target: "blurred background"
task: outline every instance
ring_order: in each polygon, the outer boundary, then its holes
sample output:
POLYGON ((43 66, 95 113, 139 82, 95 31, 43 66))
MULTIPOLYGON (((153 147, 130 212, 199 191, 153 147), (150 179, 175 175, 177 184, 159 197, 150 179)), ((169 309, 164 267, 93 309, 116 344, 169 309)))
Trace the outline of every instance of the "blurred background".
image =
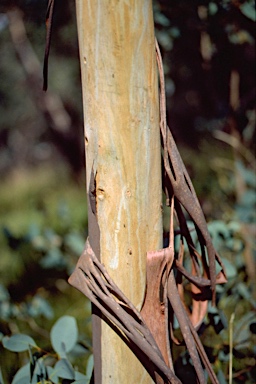
MULTIPOLYGON (((52 325, 63 313, 77 317, 80 333, 80 349, 72 356, 77 366, 82 366, 91 349, 90 304, 74 289, 68 286, 67 279, 82 251, 87 234, 87 224, 82 103, 75 9, 74 1, 56 0, 49 64, 49 90, 43 93, 42 67, 45 43, 45 20, 47 0, 0 0, 0 209, 0 335, 22 332, 33 336, 42 348, 49 349, 49 333, 52 325)), ((166 81, 168 121, 205 213, 214 243, 226 266, 229 280, 225 287, 218 287, 218 309, 210 307, 209 314, 199 332, 221 383, 228 382, 230 316, 234 316, 234 344, 233 383, 254 383, 255 374, 255 335, 256 331, 255 310, 255 206, 256 200, 255 153, 255 1, 224 0, 219 1, 154 0, 155 29, 163 56, 166 81)), ((1 365, 4 378, 8 381, 24 362, 24 355, 8 352, 0 344, 1 365)), ((173 350, 180 377, 188 372, 191 378, 190 361, 183 346, 173 350)))

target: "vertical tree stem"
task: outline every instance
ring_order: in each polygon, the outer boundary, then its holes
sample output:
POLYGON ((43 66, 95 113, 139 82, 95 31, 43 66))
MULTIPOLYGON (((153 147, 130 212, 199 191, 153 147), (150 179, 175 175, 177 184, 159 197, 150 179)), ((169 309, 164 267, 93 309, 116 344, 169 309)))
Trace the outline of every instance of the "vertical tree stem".
MULTIPOLYGON (((131 1, 105 0, 98 1, 76 0, 79 43, 83 93, 86 164, 90 243, 95 253, 100 259, 117 285, 140 311, 145 294, 146 270, 146 251, 162 248, 161 181, 158 92, 152 5, 150 0, 131 1)), ((107 325, 94 320, 94 349, 96 353, 96 383, 149 383, 153 381, 127 347, 107 325)))

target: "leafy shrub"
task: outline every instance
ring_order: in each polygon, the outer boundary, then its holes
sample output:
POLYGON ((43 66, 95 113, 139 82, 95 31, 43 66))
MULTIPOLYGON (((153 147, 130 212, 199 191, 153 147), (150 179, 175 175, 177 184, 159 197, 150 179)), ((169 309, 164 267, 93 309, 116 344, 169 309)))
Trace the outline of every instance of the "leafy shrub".
MULTIPOLYGON (((86 235, 85 231, 87 219, 86 206, 83 188, 63 176, 60 183, 50 171, 47 175, 45 169, 39 169, 36 176, 38 183, 33 175, 24 175, 19 183, 19 188, 7 181, 7 187, 1 190, 1 216, 0 239, 1 252, 0 287, 0 333, 3 337, 18 334, 25 334, 33 338, 43 351, 50 351, 49 338, 49 331, 58 318, 64 315, 75 316, 80 327, 82 322, 82 332, 79 336, 79 340, 71 354, 77 370, 83 371, 91 346, 91 304, 67 283, 67 279, 74 267, 83 248, 86 235), (10 192, 11 190, 18 195, 19 204, 10 192), (48 193, 44 195, 45 188, 48 188, 48 193), (10 203, 15 200, 14 204, 10 203)), ((12 354, 0 344, 0 349, 2 373, 7 382, 11 382, 15 372, 28 361, 23 352, 12 354)), ((38 368, 42 365, 39 359, 38 368)))
MULTIPOLYGON (((84 355, 88 354, 88 350, 82 346, 78 339, 78 329, 76 319, 70 316, 63 316, 56 321, 51 330, 50 337, 53 352, 48 352, 38 347, 35 341, 30 336, 23 334, 15 334, 11 336, 3 336, 2 343, 7 350, 18 353, 27 352, 27 359, 29 361, 18 370, 12 380, 12 384, 25 384, 48 383, 46 384, 72 383, 76 384, 81 383, 86 384, 90 382, 93 368, 93 358, 91 354, 88 359, 86 374, 81 373, 74 368, 71 363, 72 357, 72 352, 77 348, 80 354, 84 355)), ((2 376, 0 374, 0 383, 5 384, 2 376)))

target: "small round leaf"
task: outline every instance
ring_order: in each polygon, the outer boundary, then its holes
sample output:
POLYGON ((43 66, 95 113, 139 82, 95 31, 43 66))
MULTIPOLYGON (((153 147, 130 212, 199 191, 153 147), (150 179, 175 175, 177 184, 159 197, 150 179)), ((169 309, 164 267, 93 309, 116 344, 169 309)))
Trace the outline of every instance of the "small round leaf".
POLYGON ((83 379, 83 383, 85 383, 89 380, 91 380, 87 378, 87 376, 82 373, 78 371, 75 371, 75 382, 80 381, 82 382, 83 379))
POLYGON ((46 368, 49 379, 51 383, 58 384, 59 382, 58 376, 56 371, 53 367, 49 366, 46 367, 46 368))
POLYGON ((63 316, 55 323, 51 330, 51 334, 50 335, 53 348, 59 355, 61 357, 66 357, 66 353, 72 350, 76 343, 78 338, 78 330, 76 321, 74 317, 68 316, 63 316))
POLYGON ((30 336, 23 334, 15 334, 10 337, 8 336, 3 337, 2 342, 3 346, 7 349, 13 352, 22 352, 27 350, 31 347, 37 347, 37 346, 35 342, 30 336))
POLYGON ((75 378, 75 373, 73 368, 71 364, 66 358, 60 360, 55 364, 54 369, 54 370, 59 378, 67 379, 70 380, 74 380, 75 378))
POLYGON ((87 362, 86 375, 89 378, 91 378, 93 372, 94 364, 94 358, 92 353, 89 357, 87 362))
POLYGON ((228 259, 224 258, 222 258, 222 261, 225 267, 226 272, 228 280, 229 279, 234 278, 236 275, 237 277, 237 271, 235 267, 228 259))
POLYGON ((12 384, 26 384, 30 382, 30 364, 28 363, 20 368, 16 373, 12 381, 12 384))

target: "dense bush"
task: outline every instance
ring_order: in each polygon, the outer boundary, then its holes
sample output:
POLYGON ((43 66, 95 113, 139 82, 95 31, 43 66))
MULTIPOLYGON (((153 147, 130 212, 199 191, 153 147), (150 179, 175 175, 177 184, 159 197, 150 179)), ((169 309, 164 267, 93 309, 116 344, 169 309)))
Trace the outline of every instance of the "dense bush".
MULTIPOLYGON (((25 346, 30 354, 24 354, 22 347, 24 341, 22 338, 15 341, 19 349, 15 350, 18 357, 1 347, 1 361, 2 375, 10 383, 16 371, 26 362, 26 368, 12 380, 18 380, 19 375, 26 375, 29 361, 36 373, 44 366, 54 366, 59 359, 57 350, 50 343, 49 331, 55 322, 64 315, 68 318, 67 327, 76 330, 74 315, 83 331, 74 337, 76 343, 72 351, 67 354, 70 363, 74 364, 75 371, 85 372, 86 361, 91 353, 91 338, 90 303, 77 292, 67 284, 67 279, 83 249, 86 236, 86 228, 87 222, 85 194, 83 188, 67 178, 64 171, 59 170, 59 177, 57 181, 54 172, 43 169, 31 174, 24 173, 18 181, 17 199, 25 202, 17 207, 16 203, 12 204, 13 195, 8 194, 10 189, 16 190, 17 180, 6 181, 6 188, 2 189, 1 196, 6 205, 1 205, 1 231, 0 240, 1 244, 0 325, 0 333, 3 338, 3 346, 9 349, 14 350, 6 340, 13 340, 11 335, 28 335, 35 340, 29 350, 30 341, 25 346), (8 221, 6 213, 13 219, 8 221), (48 191, 47 197, 44 193, 46 187, 48 191), (39 346, 34 349, 35 343, 39 346), (35 176, 41 180, 35 180, 35 176)), ((49 374, 50 368, 40 373, 49 374)), ((58 380, 55 374, 54 383, 58 380)))
MULTIPOLYGON (((13 378, 12 384, 35 384, 39 382, 46 383, 51 383, 58 384, 59 382, 72 383, 77 383, 89 384, 91 378, 93 367, 93 358, 91 354, 87 364, 86 375, 74 369, 70 361, 75 354, 85 355, 84 347, 78 343, 78 330, 75 318, 68 316, 63 316, 54 324, 51 330, 50 336, 53 352, 47 352, 40 348, 30 336, 23 334, 16 334, 12 336, 3 336, 2 341, 3 347, 12 352, 23 352, 28 351, 27 355, 28 363, 19 369, 13 378)), ((4 383, 3 377, 0 376, 1 383, 4 383)))

